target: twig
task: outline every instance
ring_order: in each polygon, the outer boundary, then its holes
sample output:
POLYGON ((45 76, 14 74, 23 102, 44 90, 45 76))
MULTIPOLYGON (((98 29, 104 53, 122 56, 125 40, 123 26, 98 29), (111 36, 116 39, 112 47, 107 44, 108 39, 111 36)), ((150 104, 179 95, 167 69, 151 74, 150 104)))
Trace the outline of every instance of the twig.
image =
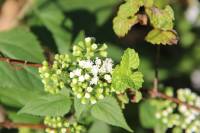
POLYGON ((6 57, 0 57, 0 61, 9 63, 10 64, 20 64, 25 66, 29 66, 38 68, 42 66, 42 64, 32 62, 20 60, 8 58, 6 57))
MULTIPOLYGON (((40 130, 38 129, 44 130, 42 129, 51 128, 43 124, 34 124, 20 123, 15 123, 10 121, 6 121, 4 122, 0 122, 0 127, 7 128, 7 129, 11 129, 26 128, 33 129, 40 130)), ((70 129, 68 128, 67 127, 66 133, 70 133, 70 129)))
POLYGON ((161 92, 157 91, 155 92, 152 88, 150 91, 149 89, 149 93, 154 99, 156 97, 168 100, 173 102, 177 104, 181 104, 187 106, 185 107, 190 108, 200 112, 200 107, 199 107, 192 105, 189 104, 180 100, 180 99, 169 96, 161 92))
POLYGON ((45 125, 41 124, 32 124, 18 123, 14 123, 10 121, 3 121, 5 122, 0 122, 0 127, 7 128, 8 129, 23 128, 38 129, 42 129, 49 128, 45 125))
POLYGON ((155 76, 153 84, 153 91, 157 92, 159 90, 157 90, 159 82, 159 67, 160 53, 160 47, 158 46, 157 45, 156 50, 155 64, 155 76))

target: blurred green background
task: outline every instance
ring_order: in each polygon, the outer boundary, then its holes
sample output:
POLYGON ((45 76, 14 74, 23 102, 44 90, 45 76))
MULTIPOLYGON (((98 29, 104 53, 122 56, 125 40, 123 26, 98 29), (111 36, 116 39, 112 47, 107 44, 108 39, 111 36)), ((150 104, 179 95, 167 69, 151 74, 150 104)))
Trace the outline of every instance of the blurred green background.
MULTIPOLYGON (((129 47, 134 48, 139 54, 141 61, 140 70, 143 72, 145 80, 144 84, 144 88, 151 88, 154 76, 156 48, 157 47, 144 41, 145 34, 152 28, 138 25, 134 26, 130 32, 123 38, 118 38, 113 31, 112 26, 112 19, 116 14, 118 7, 123 1, 119 0, 32 0, 32 2, 28 9, 17 25, 9 31, 0 31, 0 53, 9 57, 10 57, 40 62, 44 59, 39 55, 41 51, 34 50, 33 54, 39 57, 28 56, 27 53, 31 51, 31 39, 33 35, 44 50, 43 52, 46 58, 50 61, 55 53, 65 53, 70 52, 72 45, 85 36, 91 36, 96 38, 97 42, 101 43, 106 42, 109 47, 109 56, 111 57, 117 62, 119 61, 124 50, 129 47), (6 47, 5 38, 13 43, 17 47, 6 47), (32 34, 30 38, 28 38, 28 34, 32 34), (26 54, 22 55, 25 50, 26 54), (20 49, 22 46, 24 50, 20 49), (21 43, 20 47, 17 46, 21 43), (18 53, 21 56, 17 56, 18 53)), ((196 0, 156 0, 161 7, 164 7, 164 5, 169 4, 173 7, 175 14, 175 28, 179 36, 179 41, 178 45, 168 46, 160 46, 159 77, 161 86, 170 86, 177 88, 187 87, 200 94, 200 3, 196 0)), ((149 133, 154 131, 143 127, 139 119, 139 108, 140 104, 129 104, 124 112, 128 122, 136 133, 149 133)), ((112 130, 112 133, 123 133, 127 132, 119 128, 109 127, 101 123, 96 123, 95 127, 100 130, 94 133, 108 133, 112 130)), ((20 129, 19 133, 42 133, 42 131, 32 131, 28 129, 20 129)), ((18 131, 14 130, 0 129, 0 132, 5 133, 14 133, 18 131)), ((16 115, 13 113, 10 118, 16 119, 16 115)), ((9 106, 4 106, 13 111, 9 106)), ((1 6, 5 1, 1 0, 1 6)), ((5 105, 5 101, 1 103, 5 105)))

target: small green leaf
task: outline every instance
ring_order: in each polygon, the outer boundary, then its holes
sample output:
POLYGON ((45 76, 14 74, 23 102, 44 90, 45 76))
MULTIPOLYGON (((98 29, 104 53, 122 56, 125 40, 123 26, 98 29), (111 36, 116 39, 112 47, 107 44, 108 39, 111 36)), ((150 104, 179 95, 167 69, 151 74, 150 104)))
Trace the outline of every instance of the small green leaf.
POLYGON ((97 119, 105 122, 114 126, 122 127, 123 128, 131 132, 133 132, 127 124, 122 112, 122 111, 119 105, 116 100, 112 97, 108 97, 103 100, 102 100, 96 104, 92 107, 91 112, 92 116, 97 119))
POLYGON ((128 48, 124 53, 124 55, 122 57, 121 64, 120 65, 126 68, 127 70, 127 68, 132 69, 137 69, 139 66, 139 57, 137 53, 136 53, 134 49, 132 49, 128 48))
POLYGON ((160 9, 156 7, 146 8, 145 10, 150 19, 151 24, 152 24, 155 29, 169 30, 173 30, 173 25, 174 15, 173 10, 170 6, 166 6, 165 9, 160 9))
POLYGON ((153 30, 149 32, 145 39, 147 40, 145 41, 151 42, 149 43, 160 45, 158 44, 168 45, 166 44, 170 45, 177 44, 178 40, 176 32, 172 30, 171 31, 169 30, 170 31, 165 31, 157 29, 153 29, 153 30))
POLYGON ((113 28, 116 34, 120 37, 121 37, 125 36, 134 24, 136 24, 138 19, 137 20, 137 16, 133 16, 133 17, 128 19, 119 17, 115 17, 113 21, 113 28))
POLYGON ((143 76, 142 73, 137 71, 137 69, 139 66, 139 58, 137 53, 132 49, 127 49, 122 57, 122 61, 121 61, 120 65, 116 66, 116 67, 113 72, 112 77, 112 87, 121 92, 125 91, 127 88, 138 89, 141 87, 142 87, 143 80, 143 76))
POLYGON ((21 113, 30 114, 38 116, 62 116, 70 111, 71 105, 71 101, 68 96, 62 95, 45 95, 47 96, 42 96, 31 101, 24 106, 19 112, 21 115, 21 113))
POLYGON ((140 8, 143 4, 143 0, 128 0, 128 1, 120 6, 119 10, 116 17, 114 18, 113 23, 113 28, 115 33, 120 37, 122 37, 126 35, 133 25, 135 25, 138 21, 137 15, 136 14, 139 10, 140 8))

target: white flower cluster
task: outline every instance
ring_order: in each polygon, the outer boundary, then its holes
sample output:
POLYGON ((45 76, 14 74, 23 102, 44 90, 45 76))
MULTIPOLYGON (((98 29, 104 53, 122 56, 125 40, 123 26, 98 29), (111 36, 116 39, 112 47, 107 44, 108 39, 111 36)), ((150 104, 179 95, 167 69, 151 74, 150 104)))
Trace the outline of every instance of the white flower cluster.
MULTIPOLYGON (((160 119, 162 122, 170 128, 174 127, 178 127, 184 130, 185 130, 186 133, 199 133, 200 131, 200 112, 194 109, 190 108, 188 108, 184 105, 177 105, 169 101, 161 101, 164 102, 168 102, 170 103, 166 105, 166 107, 156 113, 156 118, 160 119)), ((200 97, 195 94, 196 93, 191 92, 191 90, 187 89, 179 89, 177 92, 177 98, 184 102, 197 107, 200 107, 200 97)))
POLYGON ((70 56, 66 54, 67 55, 55 55, 55 59, 52 66, 50 67, 47 61, 45 61, 43 62, 43 66, 39 68, 40 77, 42 78, 42 81, 44 85, 45 91, 50 93, 53 94, 58 93, 63 87, 64 89, 65 84, 67 81, 68 73, 66 69, 69 65, 71 61, 70 56))
POLYGON ((106 48, 107 50, 107 45, 105 44, 103 44, 99 49, 98 45, 100 45, 95 43, 95 38, 90 37, 86 37, 84 41, 80 41, 78 44, 73 46, 73 56, 77 57, 77 60, 88 59, 90 59, 94 57, 107 57, 107 53, 106 48))
POLYGON ((46 133, 65 133, 69 131, 71 132, 69 133, 85 133, 86 131, 84 127, 80 125, 79 125, 75 122, 71 123, 64 119, 65 118, 59 117, 53 117, 47 116, 46 118, 45 116, 44 123, 44 124, 48 126, 49 127, 45 129, 46 133))
POLYGON ((98 101, 96 100, 102 99, 106 96, 110 94, 111 90, 111 84, 112 78, 111 76, 113 64, 112 60, 110 58, 102 59, 97 58, 94 60, 81 60, 79 61, 77 66, 74 70, 70 72, 70 77, 72 80, 71 85, 74 95, 79 99, 81 99, 81 103, 84 104, 89 103, 94 104, 98 101))

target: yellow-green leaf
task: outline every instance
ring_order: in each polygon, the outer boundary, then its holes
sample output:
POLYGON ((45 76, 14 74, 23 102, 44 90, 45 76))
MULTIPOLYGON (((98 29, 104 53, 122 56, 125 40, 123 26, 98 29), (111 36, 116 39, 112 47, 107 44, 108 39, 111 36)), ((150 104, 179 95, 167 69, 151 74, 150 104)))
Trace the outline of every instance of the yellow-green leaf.
POLYGON ((173 29, 173 25, 174 15, 172 8, 170 6, 166 6, 165 9, 160 9, 156 7, 146 8, 145 10, 150 20, 150 22, 154 28, 158 29, 167 30, 171 30, 173 29))
POLYGON ((170 45, 177 44, 178 40, 178 38, 176 32, 172 30, 165 31, 157 29, 153 29, 153 30, 149 32, 145 39, 147 39, 145 40, 153 44, 159 44, 157 45, 161 44, 166 45, 170 45))
POLYGON ((129 0, 127 1, 123 4, 121 5, 119 9, 116 17, 114 18, 113 23, 113 27, 114 31, 118 36, 122 37, 126 35, 133 25, 137 23, 138 22, 138 18, 135 14, 139 11, 140 7, 144 4, 143 0, 129 0))

